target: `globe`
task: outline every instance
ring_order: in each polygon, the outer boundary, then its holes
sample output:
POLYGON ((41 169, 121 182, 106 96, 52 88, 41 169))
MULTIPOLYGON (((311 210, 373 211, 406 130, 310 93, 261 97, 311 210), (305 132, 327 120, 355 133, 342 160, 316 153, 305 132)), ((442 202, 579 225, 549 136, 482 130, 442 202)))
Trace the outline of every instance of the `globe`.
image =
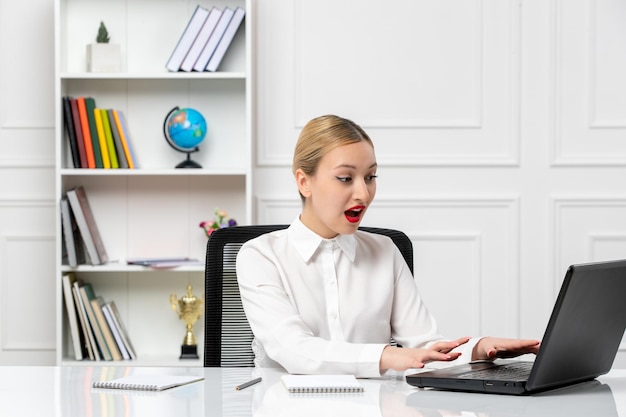
POLYGON ((198 146, 202 143, 206 135, 207 127, 205 119, 201 113, 194 109, 190 108, 183 108, 175 107, 167 115, 164 122, 164 135, 168 143, 176 150, 187 154, 187 159, 176 166, 176 168, 202 168, 197 162, 191 160, 190 154, 199 150, 198 146))

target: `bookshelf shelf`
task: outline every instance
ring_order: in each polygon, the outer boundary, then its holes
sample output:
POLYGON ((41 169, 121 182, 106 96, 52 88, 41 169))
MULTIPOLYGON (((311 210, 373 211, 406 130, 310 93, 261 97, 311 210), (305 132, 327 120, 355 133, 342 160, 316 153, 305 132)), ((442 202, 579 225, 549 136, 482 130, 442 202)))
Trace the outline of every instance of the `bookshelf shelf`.
MULTIPOLYGON (((56 362, 61 365, 144 366, 202 366, 202 359, 195 361, 178 359, 186 325, 170 307, 169 294, 184 295, 188 284, 192 285, 195 296, 201 296, 204 290, 204 266, 192 265, 161 269, 126 264, 125 259, 143 257, 187 257, 204 261, 207 238, 199 222, 213 220, 215 207, 224 210, 240 224, 252 223, 252 94, 253 88, 252 41, 252 0, 200 0, 196 3, 165 0, 156 3, 144 0, 55 0, 55 70, 56 122, 55 194, 60 202, 68 190, 80 186, 84 188, 110 261, 102 265, 81 264, 71 268, 63 257, 64 245, 60 207, 57 218, 56 362), (116 304, 137 353, 135 361, 78 361, 75 357, 63 294, 62 276, 70 273, 93 286, 95 293, 116 304), (96 169, 74 168, 64 122, 62 97, 94 97, 97 107, 119 109, 126 118, 130 141, 136 155, 137 169, 96 169), (247 15, 217 72, 167 72, 165 65, 197 3, 204 7, 243 7, 247 15), (202 165, 200 169, 174 169, 187 155, 170 148, 163 135, 163 120, 174 106, 194 108, 205 116, 208 134, 190 158, 202 165), (87 73, 86 45, 92 42, 101 20, 105 22, 113 43, 119 43, 122 56, 121 71, 116 73, 87 73)), ((199 319, 194 328, 200 355, 203 348, 203 321, 199 319)))
POLYGON ((62 80, 143 80, 175 80, 179 79, 186 80, 192 79, 203 80, 225 80, 229 79, 234 80, 244 80, 248 77, 245 72, 239 71, 211 72, 200 72, 186 73, 182 72, 176 73, 167 72, 165 71, 142 73, 116 73, 112 74, 106 73, 89 73, 85 72, 75 73, 63 73, 59 75, 62 80))
MULTIPOLYGON (((181 360, 167 356, 159 356, 153 355, 151 356, 145 357, 130 361, 125 360, 121 361, 109 361, 105 363, 107 367, 145 366, 146 367, 203 367, 203 361, 194 359, 192 360, 189 359, 181 360)), ((95 364, 91 361, 81 361, 63 360, 58 364, 61 366, 92 366, 95 364)))
POLYGON ((104 265, 81 265, 75 268, 72 268, 68 266, 62 266, 61 271, 65 273, 73 272, 78 273, 103 273, 110 272, 133 273, 151 273, 161 271, 166 271, 172 274, 194 272, 204 273, 204 266, 180 266, 173 268, 154 268, 136 265, 128 265, 117 262, 111 262, 104 265))
POLYGON ((246 176, 247 172, 242 169, 203 169, 199 170, 165 169, 143 169, 141 168, 135 169, 78 169, 70 168, 61 170, 61 175, 66 177, 97 176, 179 176, 183 177, 187 176, 192 177, 197 176, 201 177, 206 176, 246 176))

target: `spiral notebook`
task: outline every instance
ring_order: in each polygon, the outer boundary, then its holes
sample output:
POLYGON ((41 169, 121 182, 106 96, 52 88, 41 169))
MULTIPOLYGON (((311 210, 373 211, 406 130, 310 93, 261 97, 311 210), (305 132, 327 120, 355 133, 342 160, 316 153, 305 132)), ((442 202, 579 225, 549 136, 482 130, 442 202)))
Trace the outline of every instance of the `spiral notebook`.
POLYGON ((358 382, 354 375, 282 375, 281 380, 286 389, 291 393, 359 393, 364 391, 364 387, 358 382))
POLYGON ((205 379, 201 376, 189 375, 131 375, 107 381, 94 381, 91 387, 98 389, 138 390, 141 391, 160 391, 184 385, 205 379))

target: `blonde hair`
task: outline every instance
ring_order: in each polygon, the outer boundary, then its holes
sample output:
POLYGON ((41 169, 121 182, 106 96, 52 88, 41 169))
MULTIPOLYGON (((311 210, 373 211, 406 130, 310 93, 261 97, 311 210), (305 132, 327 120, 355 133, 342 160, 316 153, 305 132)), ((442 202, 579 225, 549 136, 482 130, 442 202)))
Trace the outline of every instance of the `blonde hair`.
MULTIPOLYGON (((323 156, 332 150, 340 146, 364 141, 374 147, 373 142, 367 134, 359 125, 352 121, 335 115, 323 115, 310 120, 304 127, 301 132, 295 147, 292 165, 292 171, 294 175, 299 168, 307 175, 313 175, 315 174, 323 156)), ((300 195, 304 202, 304 196, 300 195)))

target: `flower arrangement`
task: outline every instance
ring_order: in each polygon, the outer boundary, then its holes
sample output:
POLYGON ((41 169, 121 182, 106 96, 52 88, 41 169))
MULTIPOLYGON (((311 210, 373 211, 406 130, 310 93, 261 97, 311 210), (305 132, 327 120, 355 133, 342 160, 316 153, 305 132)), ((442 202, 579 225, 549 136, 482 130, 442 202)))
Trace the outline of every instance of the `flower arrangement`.
POLYGON ((226 211, 216 208, 214 211, 215 218, 212 222, 206 221, 202 221, 199 225, 200 228, 203 228, 207 236, 210 237, 213 232, 218 229, 223 228, 236 226, 237 224, 236 220, 232 218, 228 218, 228 214, 226 211))

